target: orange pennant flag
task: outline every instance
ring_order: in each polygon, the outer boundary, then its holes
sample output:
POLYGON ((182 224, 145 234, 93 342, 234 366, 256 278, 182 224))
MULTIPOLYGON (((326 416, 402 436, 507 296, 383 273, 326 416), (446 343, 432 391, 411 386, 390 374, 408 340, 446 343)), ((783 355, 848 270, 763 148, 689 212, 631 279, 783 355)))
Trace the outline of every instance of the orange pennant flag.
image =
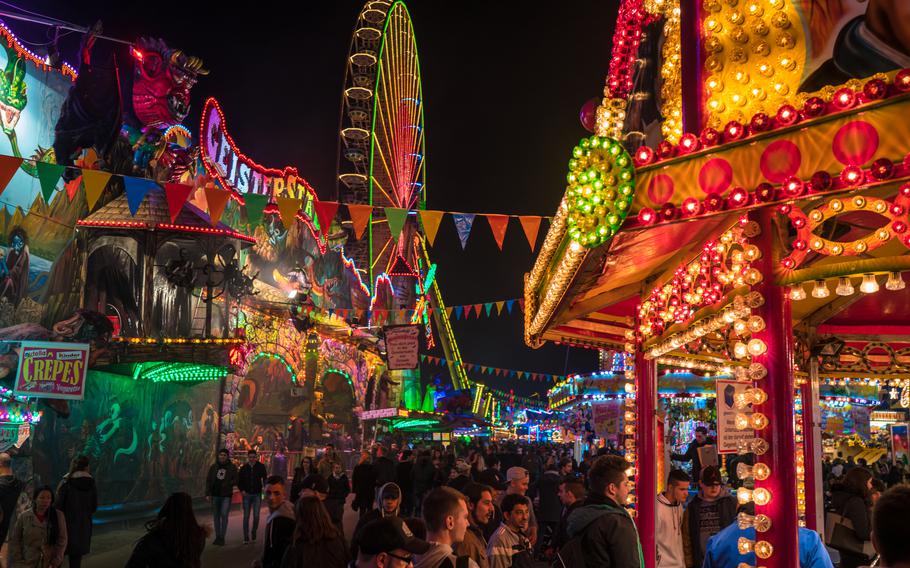
POLYGON ((453 307, 448 307, 445 309, 448 319, 451 319, 453 312, 453 307))
POLYGON ((536 243, 542 217, 538 216, 520 216, 519 219, 532 251, 533 252, 536 247, 536 243))
POLYGON ((300 199, 285 197, 281 196, 276 198, 276 204, 278 208, 280 217, 285 228, 288 229, 294 225, 296 215, 302 204, 302 200, 300 199))
POLYGON ((497 301, 496 303, 497 315, 501 315, 505 302, 506 301, 497 301))
POLYGON ((426 210, 420 210, 419 212, 421 223, 430 245, 433 246, 444 211, 426 210))
POLYGON ((370 220, 373 208, 370 204, 349 204, 347 206, 352 223, 355 237, 357 240, 361 239, 365 229, 370 220))
POLYGON ((204 188, 207 206, 212 226, 216 226, 221 218, 231 194, 229 191, 217 187, 213 185, 208 185, 204 188))
POLYGON ((495 240, 500 250, 502 250, 504 237, 506 233, 509 221, 509 216, 496 214, 487 214, 486 217, 492 231, 495 240))
POLYGON ((20 167, 24 159, 11 156, 0 156, 0 193, 2 193, 20 167))
POLYGON ((480 317, 483 306, 482 304, 474 304, 473 307, 476 317, 478 318, 480 317))
POLYGON ((65 183, 65 189, 70 202, 73 200, 82 182, 82 177, 81 175, 65 183))
POLYGON ((89 212, 93 209, 108 183, 112 175, 111 173, 99 170, 83 170, 83 184, 85 191, 88 208, 89 212))

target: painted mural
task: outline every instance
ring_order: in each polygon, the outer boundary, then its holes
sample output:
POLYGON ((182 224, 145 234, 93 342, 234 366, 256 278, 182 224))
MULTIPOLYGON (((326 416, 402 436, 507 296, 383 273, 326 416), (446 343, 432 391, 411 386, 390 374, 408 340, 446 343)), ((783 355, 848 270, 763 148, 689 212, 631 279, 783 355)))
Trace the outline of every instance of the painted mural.
POLYGON ((877 73, 886 73, 910 66, 910 3, 897 0, 869 0, 863 3, 852 0, 801 0, 798 4, 811 38, 808 56, 809 63, 800 88, 802 92, 815 92, 826 86, 841 85, 851 79, 862 79, 877 73))
POLYGON ((93 475, 104 490, 98 493, 102 504, 129 502, 160 501, 172 492, 184 491, 196 496, 204 495, 205 473, 214 459, 218 430, 217 402, 220 384, 216 381, 193 384, 170 382, 138 382, 130 376, 90 372, 84 401, 71 403, 68 418, 48 412, 35 429, 31 444, 36 479, 41 483, 56 484, 67 471, 73 456, 83 452, 91 458, 93 475))

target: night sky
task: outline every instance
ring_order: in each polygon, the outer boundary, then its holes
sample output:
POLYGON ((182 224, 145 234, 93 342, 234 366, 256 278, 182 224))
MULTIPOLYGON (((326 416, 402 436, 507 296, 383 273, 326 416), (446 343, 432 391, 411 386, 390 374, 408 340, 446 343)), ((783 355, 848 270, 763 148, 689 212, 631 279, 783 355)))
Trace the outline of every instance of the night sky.
MULTIPOLYGON (((408 4, 417 37, 424 95, 427 154, 428 208, 449 211, 553 215, 564 191, 566 166, 572 146, 586 134, 577 116, 585 100, 601 95, 607 71, 617 0, 554 2, 412 0, 408 4)), ((163 37, 170 45, 202 58, 211 73, 196 85, 187 126, 196 134, 203 100, 212 95, 221 102, 231 134, 241 150, 259 162, 270 167, 296 166, 323 198, 334 199, 340 102, 350 37, 363 2, 350 0, 306 1, 289 10, 290 2, 120 2, 45 0, 14 1, 17 6, 84 26, 101 18, 107 35, 130 40, 141 35, 163 37)), ((439 266, 438 279, 448 306, 521 297, 523 276, 535 259, 517 222, 513 220, 500 253, 484 219, 477 218, 466 251, 462 251, 450 218, 446 217, 430 255, 439 266)), ((453 322, 464 361, 478 364, 557 374, 594 370, 595 352, 549 345, 535 351, 524 346, 522 317, 517 307, 512 316, 453 322)), ((546 384, 478 376, 484 383, 520 394, 544 393, 546 384)), ((48 28, 7 20, 10 27, 42 53, 48 28)), ((79 33, 64 37, 60 47, 65 60, 75 64, 79 33)))

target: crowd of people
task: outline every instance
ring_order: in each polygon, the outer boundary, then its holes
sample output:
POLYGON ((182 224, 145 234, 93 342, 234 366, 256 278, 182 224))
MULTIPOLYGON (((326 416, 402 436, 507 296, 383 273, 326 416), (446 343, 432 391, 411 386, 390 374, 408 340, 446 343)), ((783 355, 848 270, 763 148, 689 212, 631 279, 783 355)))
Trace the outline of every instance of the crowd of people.
MULTIPOLYGON (((428 568, 641 567, 642 555, 637 527, 629 512, 631 464, 607 448, 576 462, 568 445, 495 443, 488 444, 403 447, 382 444, 362 453, 349 478, 341 455, 329 444, 311 458, 303 458, 288 478, 262 463, 253 448, 232 460, 227 449, 219 452, 207 475, 206 494, 212 505, 212 525, 197 520, 192 497, 185 493, 171 494, 135 545, 126 568, 201 568, 202 553, 210 537, 213 546, 225 545, 229 513, 236 490, 241 494, 243 544, 262 544, 252 568, 347 568, 428 568), (344 515, 348 501, 358 518, 355 529, 345 536, 344 515), (268 508, 260 533, 261 500, 268 508)), ((830 460, 825 463, 826 510, 841 532, 849 528, 858 547, 845 547, 843 534, 828 528, 824 542, 817 532, 799 528, 800 568, 856 568, 869 565, 892 568, 910 568, 910 527, 903 520, 910 508, 910 488, 888 470, 847 461, 830 460)), ((657 499, 656 536, 658 568, 719 568, 756 564, 755 551, 745 550, 742 543, 756 540, 755 504, 740 505, 718 466, 708 465, 699 469, 697 480, 681 469, 671 470, 657 499)), ((44 485, 33 490, 29 507, 15 514, 16 503, 25 486, 12 474, 10 455, 0 453, 0 535, 6 539, 11 568, 56 568, 68 560, 68 566, 78 568, 90 548, 97 493, 87 457, 75 457, 70 471, 55 489, 44 485)))

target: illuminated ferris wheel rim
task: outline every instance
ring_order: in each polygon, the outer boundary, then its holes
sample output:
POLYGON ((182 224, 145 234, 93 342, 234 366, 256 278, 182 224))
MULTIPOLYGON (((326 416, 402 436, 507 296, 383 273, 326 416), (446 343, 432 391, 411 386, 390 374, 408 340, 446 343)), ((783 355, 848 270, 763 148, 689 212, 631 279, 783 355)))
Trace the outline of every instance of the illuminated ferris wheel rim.
POLYGON ((338 175, 339 195, 348 197, 342 201, 367 204, 374 207, 372 222, 368 226, 370 278, 388 268, 392 239, 385 221, 384 207, 407 209, 422 208, 425 203, 425 147, 422 90, 415 35, 408 10, 402 1, 375 0, 366 3, 361 11, 352 38, 342 102, 338 175))

